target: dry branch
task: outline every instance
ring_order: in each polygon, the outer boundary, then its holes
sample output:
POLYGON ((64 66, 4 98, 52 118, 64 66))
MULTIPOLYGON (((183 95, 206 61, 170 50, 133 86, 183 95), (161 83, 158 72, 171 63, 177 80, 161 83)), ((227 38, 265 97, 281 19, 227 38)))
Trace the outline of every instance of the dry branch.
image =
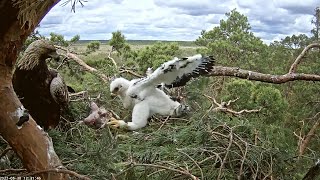
POLYGON ((302 156, 304 154, 305 150, 310 142, 312 138, 315 134, 316 130, 319 126, 320 124, 319 119, 313 126, 310 130, 306 136, 303 140, 299 148, 299 156, 302 156))
POLYGON ((233 132, 231 127, 229 135, 229 142, 228 146, 226 150, 226 152, 220 167, 219 170, 218 178, 219 180, 222 174, 222 170, 224 169, 226 161, 227 161, 227 158, 230 151, 230 149, 233 143, 233 132))
POLYGON ((320 48, 320 44, 318 43, 314 43, 310 44, 305 48, 304 49, 296 59, 293 64, 292 64, 290 68, 289 73, 295 73, 297 69, 298 64, 300 63, 302 59, 306 54, 309 50, 315 47, 320 48))
POLYGON ((309 50, 316 47, 316 48, 320 48, 320 44, 318 43, 315 43, 308 45, 300 54, 296 59, 292 65, 288 73, 282 75, 278 75, 266 74, 247 70, 241 69, 238 67, 232 67, 214 66, 212 72, 207 76, 228 76, 237 77, 239 78, 251 80, 264 82, 268 83, 279 84, 285 83, 291 81, 303 80, 304 81, 320 81, 320 75, 315 74, 295 73, 298 65, 309 50))
POLYGON ((314 124, 305 137, 301 137, 300 135, 299 139, 302 141, 299 143, 299 156, 302 156, 304 153, 307 147, 311 140, 315 135, 316 131, 320 126, 320 119, 318 119, 314 124))
POLYGON ((189 158, 196 166, 200 171, 201 175, 201 179, 204 179, 204 175, 202 170, 198 163, 190 156, 186 153, 178 149, 177 148, 178 152, 179 152, 183 154, 189 158))
POLYGON ((73 93, 69 93, 70 101, 73 102, 79 101, 87 99, 88 100, 89 98, 88 91, 79 91, 81 92, 73 93))
POLYGON ((265 74, 257 72, 241 69, 237 67, 232 67, 214 66, 212 72, 210 72, 209 76, 228 76, 237 77, 243 79, 251 80, 269 83, 278 84, 287 83, 285 82, 301 80, 308 81, 320 81, 320 75, 311 74, 297 73, 288 73, 283 75, 279 75, 265 74))
POLYGON ((183 175, 185 175, 192 179, 193 180, 199 180, 198 178, 187 171, 185 170, 180 170, 169 167, 164 166, 160 165, 152 164, 143 164, 133 163, 133 166, 139 166, 150 167, 164 169, 179 173, 183 175))
MULTIPOLYGON (((251 154, 252 150, 258 147, 246 141, 234 131, 236 128, 242 126, 236 126, 230 127, 227 124, 221 125, 209 130, 211 137, 215 141, 220 145, 212 148, 211 150, 205 149, 201 149, 210 155, 206 158, 198 163, 202 164, 209 159, 216 159, 214 163, 216 168, 219 168, 218 176, 217 179, 223 179, 224 173, 223 169, 233 170, 237 169, 238 175, 237 174, 238 179, 251 179, 249 178, 255 179, 260 176, 259 180, 260 179, 267 178, 268 176, 263 170, 267 168, 262 168, 259 166, 265 167, 269 165, 269 172, 272 172, 272 166, 262 157, 265 152, 261 151, 260 159, 256 158, 252 158, 251 154)), ((272 155, 267 155, 270 157, 270 161, 272 161, 272 155)))
POLYGON ((117 70, 118 68, 116 61, 111 57, 111 55, 112 51, 113 53, 114 48, 112 48, 109 53, 108 56, 109 60, 110 59, 114 65, 117 70))
POLYGON ((139 74, 134 72, 134 71, 129 70, 122 67, 121 67, 119 71, 120 74, 125 73, 127 73, 139 78, 142 78, 143 76, 139 74))
POLYGON ((106 83, 110 82, 109 81, 109 78, 107 76, 96 69, 88 65, 74 53, 70 52, 70 50, 66 48, 59 46, 55 45, 56 48, 62 50, 66 52, 66 55, 62 55, 64 56, 68 58, 68 59, 72 59, 77 63, 84 68, 84 70, 89 72, 92 73, 100 78, 106 83))
POLYGON ((2 169, 4 170, 0 170, 0 173, 1 175, 9 173, 18 173, 25 172, 28 170, 26 169, 2 169))
POLYGON ((245 113, 254 113, 258 112, 262 110, 262 108, 258 109, 254 109, 250 110, 245 109, 238 111, 233 110, 229 108, 230 104, 235 102, 240 98, 238 98, 234 100, 229 100, 228 102, 224 102, 218 103, 214 97, 209 96, 205 94, 203 94, 204 96, 213 101, 213 103, 218 107, 212 108, 213 106, 210 107, 210 110, 223 112, 232 114, 233 115, 237 116, 241 115, 245 113))
POLYGON ((81 175, 73 171, 65 169, 59 169, 55 168, 57 169, 51 169, 36 171, 23 175, 21 176, 26 177, 28 177, 37 175, 45 173, 61 173, 70 175, 82 180, 89 180, 91 179, 86 176, 82 175, 81 175))
POLYGON ((81 59, 79 57, 72 53, 67 53, 67 57, 72 59, 84 68, 84 70, 85 70, 94 74, 101 78, 105 83, 108 83, 109 82, 109 78, 104 74, 100 72, 96 69, 88 65, 81 59))

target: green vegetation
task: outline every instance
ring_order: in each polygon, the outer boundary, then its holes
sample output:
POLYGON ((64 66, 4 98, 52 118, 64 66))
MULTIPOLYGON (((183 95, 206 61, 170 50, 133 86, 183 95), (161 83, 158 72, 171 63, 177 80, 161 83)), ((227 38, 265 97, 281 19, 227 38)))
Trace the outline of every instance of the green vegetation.
POLYGON ((99 51, 100 46, 100 42, 98 41, 94 41, 90 42, 87 46, 87 51, 88 53, 97 51, 98 49, 99 51))
POLYGON ((125 42, 125 38, 123 34, 122 35, 121 31, 117 31, 112 33, 112 39, 108 42, 110 46, 119 53, 121 54, 121 52, 125 50, 125 46, 126 46, 125 42))
MULTIPOLYGON (((185 179, 192 177, 184 174, 191 174, 202 179, 301 179, 319 157, 320 138, 316 135, 310 142, 303 156, 298 157, 298 146, 299 138, 295 135, 305 136, 319 117, 313 118, 320 110, 320 82, 307 82, 297 81, 279 85, 251 81, 227 77, 205 77, 189 83, 185 88, 181 88, 183 99, 192 109, 191 113, 182 118, 168 120, 164 117, 156 117, 151 119, 146 127, 136 132, 127 132, 122 130, 106 129, 94 130, 77 123, 89 114, 88 99, 71 102, 70 113, 64 116, 69 122, 62 123, 60 127, 48 133, 53 139, 55 150, 67 168, 95 179, 163 179, 185 179), (244 114, 238 116, 213 110, 215 106, 205 95, 216 98, 218 102, 238 99, 229 108, 238 111, 245 109, 261 109, 260 112, 244 114)), ((294 60, 304 47, 315 39, 304 35, 295 35, 267 45, 252 33, 247 17, 234 10, 227 14, 227 20, 220 20, 220 25, 208 31, 203 31, 200 36, 195 42, 198 46, 191 43, 192 48, 188 48, 177 42, 154 42, 146 44, 142 41, 128 42, 120 31, 113 33, 113 37, 108 43, 114 47, 117 52, 111 55, 119 65, 143 75, 148 67, 156 67, 165 61, 177 56, 193 55, 198 52, 214 56, 218 65, 239 67, 245 69, 271 74, 285 74, 294 60)), ((130 120, 131 111, 123 108, 118 98, 112 99, 109 95, 109 84, 105 84, 100 78, 82 70, 79 65, 70 60, 68 65, 61 66, 59 70, 63 75, 67 83, 77 91, 87 90, 91 98, 99 97, 96 102, 108 109, 112 110, 126 120, 130 120)), ((112 47, 95 42, 83 43, 71 45, 77 52, 88 48, 96 51, 80 56, 87 64, 97 69, 108 76, 119 75, 113 64, 107 57, 112 47)), ((300 65, 298 71, 306 73, 320 74, 319 50, 309 52, 300 65)), ((68 46, 69 42, 59 35, 53 33, 50 39, 59 45, 68 46)), ((136 78, 129 74, 120 75, 130 79, 136 78)), ((59 64, 51 64, 52 68, 57 68, 59 64)), ((177 95, 178 91, 173 91, 171 95, 177 95)))

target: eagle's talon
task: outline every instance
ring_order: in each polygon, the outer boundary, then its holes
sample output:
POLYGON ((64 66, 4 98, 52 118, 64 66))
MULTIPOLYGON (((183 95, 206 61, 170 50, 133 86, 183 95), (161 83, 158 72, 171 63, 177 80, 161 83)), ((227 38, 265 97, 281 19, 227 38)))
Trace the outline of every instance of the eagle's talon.
POLYGON ((113 118, 111 118, 110 122, 107 123, 108 126, 114 129, 118 129, 120 126, 119 121, 117 119, 113 118))

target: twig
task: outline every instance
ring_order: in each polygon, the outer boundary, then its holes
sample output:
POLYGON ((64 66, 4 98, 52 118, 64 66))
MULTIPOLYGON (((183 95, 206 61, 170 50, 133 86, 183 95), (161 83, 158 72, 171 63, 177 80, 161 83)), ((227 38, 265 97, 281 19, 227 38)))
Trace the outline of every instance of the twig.
POLYGON ((158 131, 163 127, 165 123, 169 120, 170 116, 167 116, 165 119, 165 120, 157 130, 158 131))
POLYGON ((114 174, 112 173, 111 172, 112 180, 116 180, 116 178, 114 174))
POLYGON ((45 173, 59 173, 68 174, 83 180, 90 180, 90 178, 83 175, 81 175, 73 171, 65 169, 46 169, 48 170, 43 170, 35 171, 24 175, 20 175, 24 177, 31 176, 32 176, 45 173))
POLYGON ((200 171, 201 175, 201 179, 203 180, 204 179, 204 175, 202 170, 198 163, 190 156, 186 153, 178 149, 177 148, 178 152, 179 152, 185 155, 197 166, 200 171))
POLYGON ((63 55, 67 58, 72 59, 77 63, 84 68, 84 70, 92 73, 96 75, 102 79, 105 83, 107 83, 109 82, 109 78, 107 76, 96 69, 88 65, 81 59, 75 54, 77 53, 72 52, 67 48, 62 47, 57 45, 55 45, 56 48, 62 50, 66 52, 66 55, 63 55))
POLYGON ((259 135, 259 133, 257 129, 254 129, 254 145, 257 145, 258 144, 258 140, 260 140, 259 135))
POLYGON ((133 163, 133 166, 139 166, 150 167, 164 169, 179 173, 187 176, 194 180, 199 180, 198 178, 190 173, 185 171, 172 168, 160 165, 152 164, 139 164, 133 163))
POLYGON ((70 93, 69 96, 80 96, 78 95, 87 96, 88 95, 88 91, 79 91, 81 92, 74 93, 70 93))
POLYGON ((26 169, 3 169, 5 170, 0 170, 0 174, 9 173, 19 173, 27 171, 26 169))
POLYGON ((200 118, 201 120, 209 114, 209 112, 211 112, 214 106, 213 103, 212 103, 210 107, 209 107, 207 111, 206 109, 206 111, 202 117, 200 118))
POLYGON ((0 154, 0 158, 6 155, 6 153, 10 151, 11 150, 13 149, 11 147, 7 147, 7 148, 3 150, 4 151, 0 154))
POLYGON ((60 63, 56 69, 57 70, 66 62, 67 58, 68 57, 64 57, 64 58, 61 63, 60 63))
POLYGON ((270 164, 270 172, 262 179, 265 180, 270 176, 272 177, 270 179, 272 180, 273 178, 272 179, 273 167, 273 160, 271 155, 270 154, 271 159, 269 160, 271 161, 270 164))
POLYGON ((319 126, 320 128, 320 118, 319 121, 318 119, 307 134, 303 139, 300 145, 299 150, 299 156, 302 156, 304 154, 305 150, 310 142, 312 138, 315 134, 316 131, 319 126))
POLYGON ((125 70, 122 66, 119 71, 120 74, 124 73, 128 73, 136 77, 140 78, 145 77, 141 75, 130 70, 126 69, 125 70))
POLYGON ((226 150, 226 153, 220 167, 218 177, 217 179, 220 179, 222 172, 223 169, 226 162, 227 158, 228 155, 233 142, 233 132, 231 127, 229 135, 229 144, 226 150))
POLYGON ((246 159, 246 157, 248 149, 248 145, 245 141, 245 145, 246 149, 245 147, 245 152, 241 162, 241 166, 240 167, 238 179, 241 179, 241 177, 243 173, 243 166, 246 159))
POLYGON ((88 92, 86 91, 79 91, 81 92, 73 93, 69 93, 69 96, 71 100, 69 101, 73 102, 89 99, 88 92))
POLYGON ((212 152, 214 155, 214 156, 210 156, 204 159, 197 164, 201 164, 207 161, 208 160, 212 159, 214 157, 216 158, 215 161, 214 165, 216 163, 219 158, 219 161, 217 162, 222 162, 222 159, 220 155, 218 154, 220 153, 212 152))
POLYGON ((175 117, 170 117, 171 120, 177 120, 182 121, 186 121, 187 122, 191 120, 188 119, 175 117))
MULTIPOLYGON (((262 108, 258 109, 254 109, 250 110, 244 109, 239 111, 235 111, 227 107, 232 103, 236 102, 239 98, 238 98, 234 100, 229 100, 227 103, 225 102, 218 103, 214 97, 209 96, 205 94, 203 94, 204 96, 213 101, 213 102, 217 107, 212 109, 214 110, 212 111, 219 111, 232 114, 233 115, 237 116, 241 115, 245 113, 254 113, 258 112, 262 110, 262 108)), ((212 108, 212 107, 210 107, 210 111, 212 108)))
POLYGON ((155 174, 159 173, 163 171, 165 171, 165 169, 161 169, 159 170, 158 170, 147 175, 149 177, 155 174))
POLYGON ((302 133, 304 126, 304 120, 298 122, 301 122, 302 124, 299 131, 299 136, 294 130, 293 134, 298 138, 298 152, 300 149, 300 147, 304 139, 302 134, 304 133, 302 133))
MULTIPOLYGON (((235 111, 225 108, 227 112, 228 112, 235 115, 240 115, 244 113, 254 113, 258 112, 262 110, 262 108, 258 109, 254 109, 250 110, 245 109, 240 111, 235 111)), ((222 108, 221 111, 223 110, 222 108)))
MULTIPOLYGON (((117 177, 130 170, 134 168, 134 166, 131 166, 127 168, 121 171, 121 172, 116 174, 115 177, 117 177)), ((129 165, 133 163, 131 161, 129 165)))
POLYGON ((226 102, 226 106, 228 107, 232 104, 230 103, 233 103, 240 99, 238 96, 237 98, 233 100, 229 100, 227 104, 226 102))
POLYGON ((107 76, 100 72, 96 69, 88 65, 82 60, 74 54, 69 52, 67 53, 67 57, 72 59, 84 68, 84 70, 88 71, 96 75, 102 79, 105 83, 108 83, 109 82, 109 78, 107 76))

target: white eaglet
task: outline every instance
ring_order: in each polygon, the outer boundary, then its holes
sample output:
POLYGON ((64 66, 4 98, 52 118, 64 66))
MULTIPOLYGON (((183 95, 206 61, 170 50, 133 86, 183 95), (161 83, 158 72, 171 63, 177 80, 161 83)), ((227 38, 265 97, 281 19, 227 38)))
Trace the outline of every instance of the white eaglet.
POLYGON ((115 94, 121 98, 124 108, 133 108, 132 117, 132 121, 127 123, 122 120, 114 120, 108 123, 110 125, 114 127, 124 128, 130 130, 135 130, 146 126, 148 118, 155 114, 162 115, 173 116, 177 117, 182 115, 189 111, 189 107, 171 99, 165 92, 156 87, 160 84, 168 88, 184 86, 189 80, 209 73, 212 69, 214 65, 214 58, 211 56, 203 56, 199 54, 189 57, 185 57, 180 59, 175 57, 174 59, 164 63, 153 72, 146 77, 131 80, 131 81, 121 77, 113 80, 110 85, 110 90, 112 94, 115 94))

